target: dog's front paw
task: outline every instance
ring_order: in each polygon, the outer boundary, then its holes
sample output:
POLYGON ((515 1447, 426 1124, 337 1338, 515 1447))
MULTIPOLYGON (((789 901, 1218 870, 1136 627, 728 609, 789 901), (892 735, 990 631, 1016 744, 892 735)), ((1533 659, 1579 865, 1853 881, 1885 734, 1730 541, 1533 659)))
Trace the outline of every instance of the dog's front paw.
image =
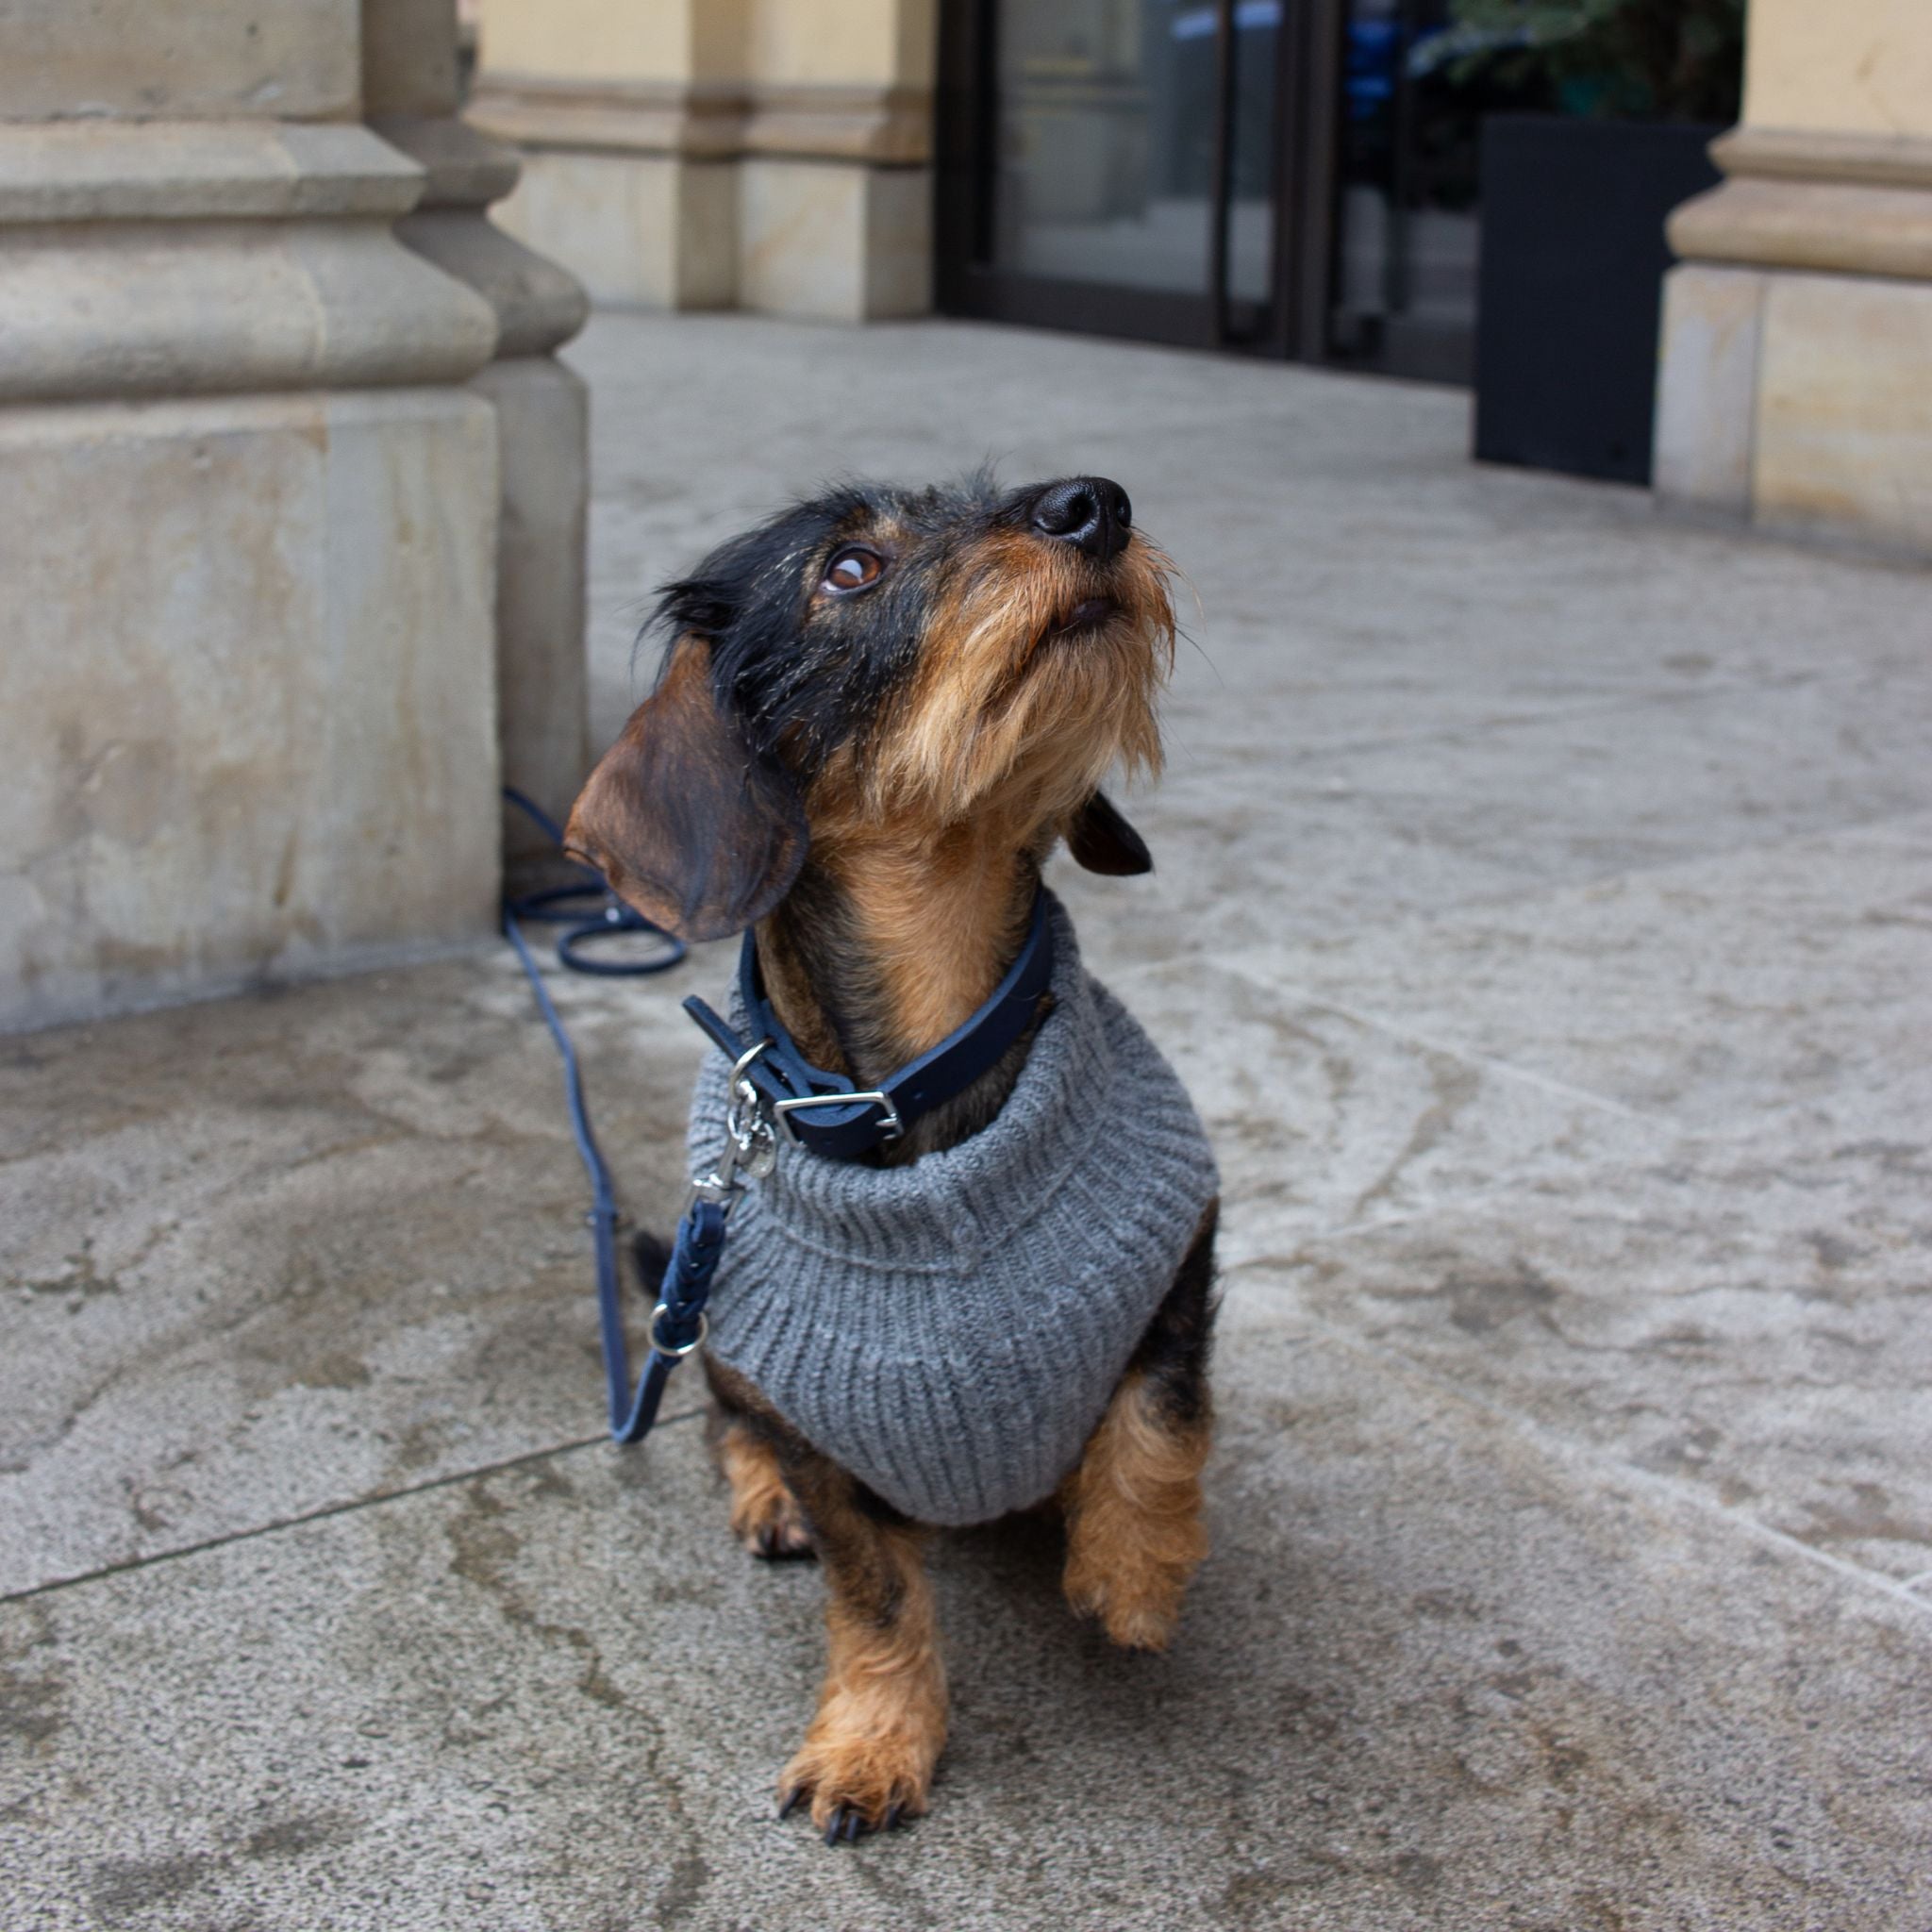
POLYGON ((752 1555, 772 1561, 813 1557, 816 1550, 803 1510, 784 1480, 777 1459, 769 1444, 736 1424, 726 1431, 720 1447, 720 1457, 731 1491, 730 1527, 733 1534, 752 1555))
POLYGON ((1062 1583, 1065 1596, 1075 1615, 1097 1619, 1110 1641, 1124 1649, 1157 1652, 1166 1649, 1178 1623, 1190 1569, 1143 1560, 1109 1571, 1091 1553, 1076 1548, 1068 1563, 1062 1583))
POLYGON ((834 1710, 822 1713, 780 1780, 780 1818, 808 1798, 812 1822, 829 1843, 856 1840, 862 1832, 885 1830, 924 1813, 940 1743, 936 1738, 908 1729, 869 1730, 858 1714, 834 1710))
POLYGON ((788 1491, 781 1486, 774 1491, 735 1504, 729 1523, 733 1533, 749 1552, 766 1560, 810 1558, 816 1555, 811 1535, 801 1507, 788 1491))

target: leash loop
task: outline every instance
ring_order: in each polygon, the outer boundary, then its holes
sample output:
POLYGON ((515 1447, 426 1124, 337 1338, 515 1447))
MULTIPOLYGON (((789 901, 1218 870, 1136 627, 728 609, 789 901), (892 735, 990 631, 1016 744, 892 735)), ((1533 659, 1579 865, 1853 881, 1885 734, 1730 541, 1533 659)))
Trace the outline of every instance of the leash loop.
MULTIPOLYGON (((585 874, 581 882, 556 886, 506 900, 503 910, 507 919, 569 927, 556 941, 558 959, 572 971, 596 977, 641 977, 664 972, 680 963, 688 954, 685 943, 625 906, 594 870, 573 859, 574 868, 585 874), (647 957, 596 958, 593 951, 599 941, 641 934, 652 935, 662 946, 647 957)), ((564 837, 559 824, 525 794, 513 787, 503 787, 503 796, 534 822, 561 851, 564 837)))
POLYGON ((680 1343, 668 1341, 660 1336, 658 1324, 671 1317, 672 1312, 666 1303, 659 1301, 653 1311, 650 1331, 653 1348, 659 1355, 680 1360, 702 1345, 708 1332, 708 1317, 701 1309, 696 1318, 696 1333, 692 1339, 680 1343))

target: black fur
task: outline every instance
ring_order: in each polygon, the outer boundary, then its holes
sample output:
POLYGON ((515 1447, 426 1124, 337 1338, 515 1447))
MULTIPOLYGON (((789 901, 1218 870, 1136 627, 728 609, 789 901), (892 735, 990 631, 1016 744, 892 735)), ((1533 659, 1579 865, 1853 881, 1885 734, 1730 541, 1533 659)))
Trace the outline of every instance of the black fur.
POLYGON ((1208 1208, 1170 1290, 1138 1346, 1129 1369, 1143 1372, 1165 1417, 1177 1427, 1191 1427, 1207 1421, 1209 1413, 1208 1374, 1218 1301, 1213 1293, 1215 1275, 1213 1254, 1218 1217, 1218 1202, 1208 1208))
POLYGON ((1020 525, 1041 487, 1001 492, 984 471, 955 486, 914 490, 852 482, 798 504, 719 547, 688 576, 662 586, 651 626, 664 631, 668 644, 691 632, 710 641, 713 686, 721 705, 737 717, 753 751, 805 771, 858 736, 916 668, 921 625, 933 596, 974 541, 998 528, 1020 525), (858 596, 811 605, 824 568, 842 544, 863 541, 888 523, 912 537, 876 588, 858 596))

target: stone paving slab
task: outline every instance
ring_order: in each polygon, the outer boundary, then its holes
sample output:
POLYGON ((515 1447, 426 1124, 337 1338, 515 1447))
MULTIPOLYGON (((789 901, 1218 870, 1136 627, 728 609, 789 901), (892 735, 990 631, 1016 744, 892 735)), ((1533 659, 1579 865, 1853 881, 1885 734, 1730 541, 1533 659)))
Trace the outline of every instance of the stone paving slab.
POLYGON ((932 1926, 1424 1928, 1732 1927, 1897 1932, 1932 1911, 1924 1847, 1932 1826, 1932 1617, 1721 1524, 1661 1483, 1603 1474, 1404 1369, 1394 1358, 1323 1339, 1238 1290, 1224 1356, 1224 1436, 1212 1483, 1215 1549, 1170 1656, 1125 1659, 1069 1623, 1056 1598, 1056 1536, 1027 1524, 945 1539, 937 1557, 957 1714, 930 1819, 893 1840, 831 1851, 770 1810, 774 1779, 808 1715, 821 1645, 816 1574, 752 1563, 722 1531, 723 1497, 694 1425, 671 1427, 635 1457, 590 1447, 0 1608, 8 1749, 0 1774, 0 1892, 32 1927, 144 1927, 855 1928, 932 1926))
POLYGON ((1921 1152, 1880 1141, 1813 1157, 1772 1136, 1683 1147, 1645 1164, 1568 1171, 1235 1263, 1237 1280, 1279 1295, 1285 1307, 1324 1320, 1565 1439, 1698 1489, 1712 1501, 1840 1561, 1902 1584, 1932 1585, 1932 1165, 1921 1152))
MULTIPOLYGON (((1302 995, 1293 984, 1245 970, 1238 954, 1225 963, 1191 957, 1108 972, 1108 982, 1144 1025, 1185 1080, 1216 1147, 1225 1205, 1217 1255, 1225 1268, 1357 1227, 1406 1220, 1510 1187, 1538 1186, 1560 1196, 1607 1165, 1669 1158, 1682 1137, 1669 1124, 1644 1119, 1612 1100, 1523 1075, 1507 1063, 1457 1055, 1302 995)), ((1117 956, 1133 943, 1130 934, 1115 938, 1117 956)))
POLYGON ((1235 951, 1293 938, 1320 945, 1344 938, 1362 947, 1374 926, 1562 887, 1573 888, 1932 808, 1932 757, 1923 756, 1932 707, 1932 676, 1790 683, 1636 702, 1462 734, 1300 755, 1269 746, 1267 718, 1290 708, 1264 686, 1233 690, 1223 706, 1239 723, 1214 724, 1211 754, 1179 752, 1158 792, 1128 809, 1151 843, 1158 870, 1138 896, 1102 884, 1080 893, 1080 912, 1102 928, 1132 916, 1137 945, 1160 958, 1206 948, 1235 951))
MULTIPOLYGON (((514 958, 501 945, 468 959, 0 1041, 0 1256, 8 1346, 0 1354, 0 1592, 76 1574, 597 1434, 601 1416, 583 1177, 566 1128, 559 1066, 514 958)), ((683 1175, 682 1131, 696 1031, 678 1009, 690 968, 610 997, 560 974, 556 994, 580 1034, 597 1116, 625 1197, 643 1214, 674 1212, 683 1175)))
POLYGON ((1923 1145, 1932 1097, 1926 1045, 1932 976, 1932 814, 1919 813, 1551 892, 1240 954, 1232 962, 1264 988, 1291 987, 1474 1059, 1502 1059, 1522 1072, 1698 1131, 1752 1133, 1779 1119, 1819 1153, 1876 1139, 1923 1145))

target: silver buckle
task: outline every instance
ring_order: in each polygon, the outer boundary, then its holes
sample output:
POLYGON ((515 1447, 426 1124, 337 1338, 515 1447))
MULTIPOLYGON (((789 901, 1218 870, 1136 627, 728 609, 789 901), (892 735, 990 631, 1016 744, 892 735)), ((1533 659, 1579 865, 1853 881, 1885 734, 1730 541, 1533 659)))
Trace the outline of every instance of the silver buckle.
POLYGON ((745 1051, 734 1063, 729 1081, 725 1121, 725 1140, 714 1167, 693 1174, 691 1185, 698 1197, 714 1203, 728 1215, 744 1187, 740 1175, 755 1181, 767 1177, 774 1168, 778 1154, 778 1138, 761 1097, 746 1076, 746 1069, 774 1042, 765 1038, 745 1051))
POLYGON ((892 1141, 904 1137, 903 1122, 891 1097, 881 1091, 826 1093, 777 1100, 772 1105, 781 1120, 792 1112, 814 1108, 867 1104, 878 1106, 888 1117, 880 1134, 883 1140, 892 1141))

